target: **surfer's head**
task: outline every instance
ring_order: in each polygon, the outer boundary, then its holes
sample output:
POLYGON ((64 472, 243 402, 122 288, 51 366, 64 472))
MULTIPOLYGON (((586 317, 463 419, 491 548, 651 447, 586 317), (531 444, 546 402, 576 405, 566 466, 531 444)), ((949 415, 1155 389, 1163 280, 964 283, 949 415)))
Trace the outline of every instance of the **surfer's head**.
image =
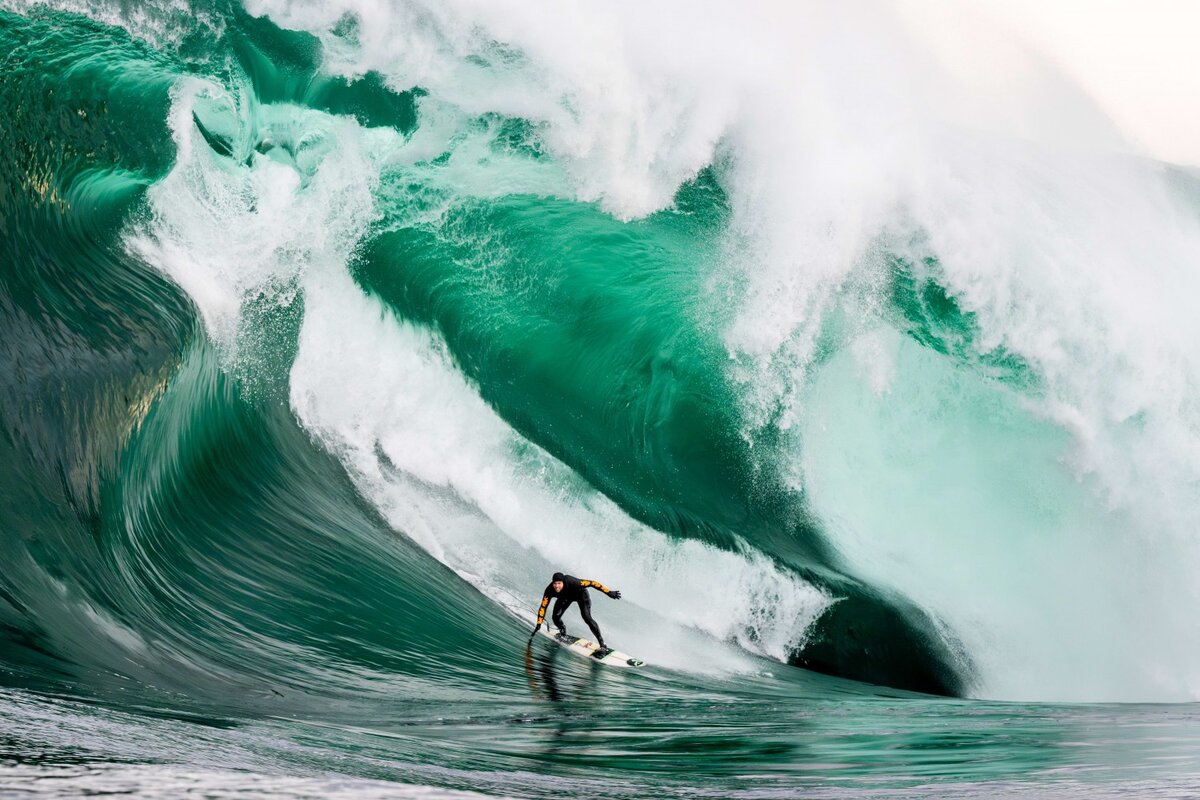
POLYGON ((560 572, 557 572, 553 574, 551 583, 554 590, 557 592, 562 590, 564 585, 564 574, 560 572))

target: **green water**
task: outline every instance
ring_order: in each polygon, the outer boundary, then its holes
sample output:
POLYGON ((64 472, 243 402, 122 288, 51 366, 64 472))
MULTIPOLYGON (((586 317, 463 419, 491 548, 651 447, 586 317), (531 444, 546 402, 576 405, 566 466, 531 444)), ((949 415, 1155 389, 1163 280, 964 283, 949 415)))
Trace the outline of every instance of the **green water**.
MULTIPOLYGON (((949 623, 957 599, 911 588, 843 535, 837 502, 852 503, 868 526, 925 524, 923 505, 871 508, 872 493, 922 494, 903 481, 939 460, 943 487, 985 446, 1001 464, 1056 464, 1068 436, 1021 405, 1053 389, 1026 358, 986 336, 984 316, 950 291, 930 241, 892 243, 823 323, 800 395, 823 415, 793 427, 783 403, 752 425, 741 354, 728 337, 753 289, 735 262, 734 164, 717 158, 676 185, 666 208, 626 219, 595 198, 577 196, 546 121, 471 110, 419 82, 402 86, 378 70, 333 70, 339 49, 369 41, 373 20, 347 11, 319 38, 232 3, 98 7, 88 16, 37 4, 1 10, 0 283, 0 788, 49 794, 100 792, 441 796, 456 790, 503 796, 681 797, 1107 795, 1195 790, 1194 706, 985 701, 995 654, 972 649, 980 634, 949 623), (623 588, 621 605, 597 598, 596 617, 651 665, 634 673, 602 669, 537 638, 511 611, 534 611, 546 569, 567 559, 569 569, 623 588), (848 355, 864 330, 898 353, 893 405, 859 389, 848 355), (902 444, 924 402, 943 423, 940 449, 911 447, 906 474, 870 430, 902 444), (790 469, 800 451, 827 481, 804 486, 790 469)), ((1035 478, 976 503, 1013 503, 1053 485, 1027 526, 1090 516, 1061 511, 1077 490, 1035 478)), ((494 41, 462 68, 502 74, 524 68, 524 57, 494 41)), ((954 550, 930 533, 927 549, 954 550)))

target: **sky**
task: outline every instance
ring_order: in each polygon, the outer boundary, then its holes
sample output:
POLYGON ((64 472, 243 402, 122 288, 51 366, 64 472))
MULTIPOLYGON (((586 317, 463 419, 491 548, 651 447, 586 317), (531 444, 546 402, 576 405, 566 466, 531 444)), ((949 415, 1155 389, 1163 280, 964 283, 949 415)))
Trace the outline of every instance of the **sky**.
POLYGON ((1114 121, 1124 134, 1151 156, 1176 163, 1200 165, 1200 0, 972 0, 982 13, 990 15, 1070 75, 1114 121))

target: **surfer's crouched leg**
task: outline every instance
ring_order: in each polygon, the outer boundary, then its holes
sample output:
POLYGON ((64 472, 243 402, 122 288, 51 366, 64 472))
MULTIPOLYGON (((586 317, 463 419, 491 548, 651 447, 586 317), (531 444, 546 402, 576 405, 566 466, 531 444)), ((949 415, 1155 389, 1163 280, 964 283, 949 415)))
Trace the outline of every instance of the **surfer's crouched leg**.
POLYGON ((560 600, 556 600, 554 609, 552 613, 552 621, 557 630, 557 636, 561 638, 566 638, 567 634, 563 621, 563 614, 570 604, 569 602, 564 604, 560 600))
POLYGON ((608 650, 605 644, 603 637, 597 624, 592 617, 590 611, 590 601, 585 600, 580 602, 580 615, 588 626, 593 634, 600 649, 601 650, 608 650))

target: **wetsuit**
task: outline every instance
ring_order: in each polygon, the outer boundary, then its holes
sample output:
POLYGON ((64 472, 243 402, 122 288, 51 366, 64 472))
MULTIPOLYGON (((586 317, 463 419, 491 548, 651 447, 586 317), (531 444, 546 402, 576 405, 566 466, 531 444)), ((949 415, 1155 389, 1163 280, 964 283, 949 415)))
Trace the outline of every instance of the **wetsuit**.
POLYGON ((542 625, 550 598, 557 598, 552 615, 552 619, 560 634, 565 634, 562 616, 572 603, 578 602, 581 616, 594 635, 599 646, 605 647, 602 635, 590 612, 591 606, 587 588, 595 588, 611 596, 620 595, 596 581, 584 580, 568 575, 562 575, 563 589, 557 593, 553 587, 553 581, 545 589, 537 615, 537 625, 542 625))

